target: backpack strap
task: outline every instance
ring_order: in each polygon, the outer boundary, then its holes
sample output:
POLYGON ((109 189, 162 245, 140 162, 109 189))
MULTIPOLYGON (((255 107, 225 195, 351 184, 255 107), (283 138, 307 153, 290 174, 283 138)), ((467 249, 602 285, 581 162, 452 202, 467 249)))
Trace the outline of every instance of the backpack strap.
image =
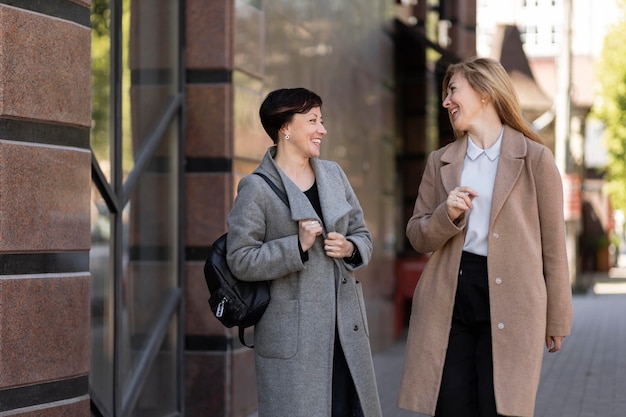
POLYGON ((245 340, 245 328, 241 326, 239 326, 239 330, 238 335, 239 333, 239 339, 241 343, 245 346, 249 348, 254 348, 254 344, 247 344, 245 340))
POLYGON ((273 181, 268 178, 265 174, 258 172, 253 173, 260 176, 267 182, 267 183, 281 200, 288 206, 286 207, 290 207, 288 199, 286 193, 281 190, 275 185, 273 181))

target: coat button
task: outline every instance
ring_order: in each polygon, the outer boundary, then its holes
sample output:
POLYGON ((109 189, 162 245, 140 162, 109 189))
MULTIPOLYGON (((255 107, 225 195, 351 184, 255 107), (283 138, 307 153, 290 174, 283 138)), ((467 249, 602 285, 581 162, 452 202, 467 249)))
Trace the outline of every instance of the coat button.
POLYGON ((496 240, 497 239, 499 238, 499 234, 498 233, 494 233, 493 236, 496 240))
POLYGON ((358 325, 354 325, 353 329, 354 331, 358 331, 359 328, 358 325))
POLYGON ((345 284, 346 282, 347 284, 347 280, 344 276, 344 278, 342 278, 341 282, 345 284))
POLYGON ((502 279, 500 278, 496 278, 495 281, 496 284, 500 284, 502 283, 502 279))
POLYGON ((498 323, 497 327, 501 330, 504 329, 505 326, 504 323, 498 323))

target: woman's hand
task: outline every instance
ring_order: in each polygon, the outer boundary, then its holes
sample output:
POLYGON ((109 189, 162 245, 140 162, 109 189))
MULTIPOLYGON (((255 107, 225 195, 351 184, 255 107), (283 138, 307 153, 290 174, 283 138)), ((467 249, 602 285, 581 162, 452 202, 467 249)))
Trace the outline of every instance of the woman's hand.
POLYGON ((324 241, 324 249, 328 257, 343 259, 342 258, 350 257, 353 253, 354 249, 354 244, 345 238, 342 234, 335 232, 330 232, 326 235, 326 239, 324 241))
POLYGON ((312 247, 315 241, 316 237, 322 234, 322 228, 320 224, 317 220, 309 219, 304 220, 299 220, 299 240, 303 251, 305 252, 312 247))
POLYGON ((559 351, 561 347, 562 342, 565 337, 563 336, 546 336, 546 346, 549 350, 551 353, 559 351))
POLYGON ((447 211, 450 219, 455 220, 463 214, 468 212, 472 207, 472 200, 478 196, 478 193, 470 187, 457 187, 451 191, 447 199, 447 211))

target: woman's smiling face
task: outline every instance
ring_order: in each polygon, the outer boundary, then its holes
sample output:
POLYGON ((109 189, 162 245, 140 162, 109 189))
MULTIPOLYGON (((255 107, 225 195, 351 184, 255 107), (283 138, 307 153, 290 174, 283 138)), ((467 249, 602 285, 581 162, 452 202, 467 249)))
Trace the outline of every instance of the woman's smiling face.
POLYGON ((447 94, 443 101, 443 107, 447 109, 450 117, 451 122, 457 131, 465 131, 472 130, 469 128, 477 122, 477 118, 483 108, 480 95, 477 91, 472 88, 465 77, 461 73, 456 73, 451 77, 446 90, 447 94))
POLYGON ((290 144, 295 147, 298 153, 309 158, 319 157, 320 153, 320 148, 323 137, 327 132, 324 126, 320 107, 314 107, 306 113, 298 113, 294 114, 292 121, 288 123, 285 129, 285 134, 289 134, 289 140, 290 144))

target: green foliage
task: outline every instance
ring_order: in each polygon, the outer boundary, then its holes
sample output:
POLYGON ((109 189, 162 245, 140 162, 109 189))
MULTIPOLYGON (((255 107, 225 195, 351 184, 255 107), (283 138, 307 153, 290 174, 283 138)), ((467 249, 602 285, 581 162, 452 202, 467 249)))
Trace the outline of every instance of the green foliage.
POLYGON ((109 160, 110 94, 110 15, 109 0, 93 0, 91 6, 91 43, 92 73, 92 117, 91 146, 99 160, 109 160))
POLYGON ((111 46, 112 30, 117 30, 117 36, 126 41, 122 46, 122 56, 116 58, 121 60, 122 72, 122 81, 121 97, 123 112, 121 121, 117 119, 116 123, 121 123, 123 141, 122 146, 122 169, 126 175, 134 166, 131 135, 130 69, 128 64, 129 48, 127 40, 130 35, 130 0, 122 0, 122 18, 121 27, 113 29, 111 18, 111 0, 92 0, 91 7, 91 45, 92 101, 92 112, 91 147, 101 165, 109 165, 111 158, 112 125, 114 125, 111 114, 111 101, 113 97, 111 89, 111 69, 112 65, 111 46))
POLYGON ((597 67, 598 93, 597 102, 594 106, 593 112, 605 125, 604 140, 608 151, 607 180, 606 191, 610 197, 613 208, 626 210, 626 17, 626 0, 619 1, 622 17, 607 33, 600 58, 597 67))

